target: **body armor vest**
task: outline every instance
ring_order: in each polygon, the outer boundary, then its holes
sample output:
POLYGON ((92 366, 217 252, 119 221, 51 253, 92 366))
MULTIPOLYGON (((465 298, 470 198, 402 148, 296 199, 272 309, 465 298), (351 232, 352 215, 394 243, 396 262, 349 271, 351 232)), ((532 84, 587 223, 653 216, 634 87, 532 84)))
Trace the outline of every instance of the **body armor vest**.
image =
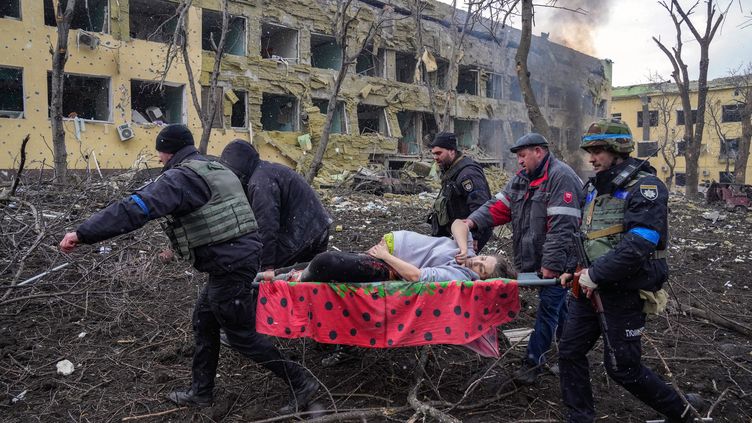
MULTIPOLYGON (((589 184, 581 230, 586 235, 585 250, 591 262, 596 260, 610 251, 622 240, 624 229, 623 224, 624 218, 625 202, 629 192, 628 188, 636 184, 640 178, 652 175, 641 170, 624 188, 620 188, 611 194, 598 195, 593 185, 589 184)), ((659 250, 654 253, 653 258, 665 258, 665 250, 659 250)))
POLYGON ((463 156, 452 165, 441 177, 442 187, 439 194, 434 202, 433 208, 434 218, 439 227, 444 227, 450 225, 452 221, 460 216, 466 217, 470 214, 470 210, 465 201, 458 201, 458 198, 464 190, 455 179, 459 172, 469 166, 480 166, 467 156, 463 156))
POLYGON ((181 258, 188 258, 193 262, 193 250, 197 247, 216 244, 232 239, 251 232, 257 229, 257 224, 241 183, 233 173, 218 162, 195 160, 189 160, 178 165, 189 168, 201 177, 209 187, 211 192, 211 197, 208 202, 198 209, 179 217, 171 216, 163 226, 175 250, 181 258))

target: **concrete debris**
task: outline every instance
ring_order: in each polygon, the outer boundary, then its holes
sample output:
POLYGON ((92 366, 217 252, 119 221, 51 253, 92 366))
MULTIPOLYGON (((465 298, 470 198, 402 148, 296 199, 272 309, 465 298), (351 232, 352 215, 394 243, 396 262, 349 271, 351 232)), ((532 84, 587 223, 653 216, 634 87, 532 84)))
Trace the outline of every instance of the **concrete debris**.
POLYGON ((73 373, 75 369, 75 367, 72 362, 66 359, 64 360, 59 361, 56 365, 57 373, 64 376, 67 376, 73 373))
POLYGON ((702 214, 702 217, 707 220, 709 220, 715 223, 720 220, 721 221, 725 220, 728 217, 724 214, 719 213, 721 212, 715 211, 709 211, 711 212, 706 212, 702 214))

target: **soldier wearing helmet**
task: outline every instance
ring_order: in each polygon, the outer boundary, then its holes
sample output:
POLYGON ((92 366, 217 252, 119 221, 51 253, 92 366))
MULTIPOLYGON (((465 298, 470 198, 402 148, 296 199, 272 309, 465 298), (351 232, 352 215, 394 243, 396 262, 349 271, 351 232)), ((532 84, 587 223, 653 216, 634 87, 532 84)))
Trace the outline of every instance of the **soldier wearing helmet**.
MULTIPOLYGON (((667 206, 668 192, 665 186, 655 175, 655 170, 645 161, 639 161, 629 156, 635 147, 628 125, 619 121, 604 119, 591 124, 582 138, 581 148, 587 152, 596 175, 585 185, 583 215, 580 229, 585 237, 584 248, 592 265, 578 272, 580 284, 585 294, 569 300, 569 314, 559 345, 559 364, 563 401, 568 410, 567 422, 593 422, 595 415, 588 367, 587 354, 601 335, 601 326, 589 299, 592 290, 598 290, 603 304, 608 331, 607 336, 616 361, 604 360, 605 367, 610 377, 672 422, 692 421, 692 416, 674 389, 641 363, 641 334, 644 330, 646 313, 656 313, 665 307, 666 297, 662 287, 668 276, 666 249, 668 238, 667 206)), ((688 401, 694 406, 700 406, 703 400, 695 394, 686 394, 688 401)), ((563 286, 573 276, 565 273, 561 278, 563 286)))
MULTIPOLYGON (((572 263, 570 247, 572 234, 576 231, 581 217, 579 196, 582 189, 582 182, 569 166, 555 158, 549 151, 547 139, 539 134, 531 133, 518 139, 509 151, 516 154, 520 169, 499 194, 469 216, 466 222, 468 226, 482 229, 511 223, 513 235, 514 263, 518 271, 540 273, 545 278, 554 278, 568 270, 572 263)), ((541 372, 541 368, 558 327, 560 332, 566 313, 566 289, 558 286, 550 286, 539 289, 540 302, 536 316, 535 330, 529 341, 526 355, 521 367, 515 374, 515 378, 519 383, 532 384, 541 372)))

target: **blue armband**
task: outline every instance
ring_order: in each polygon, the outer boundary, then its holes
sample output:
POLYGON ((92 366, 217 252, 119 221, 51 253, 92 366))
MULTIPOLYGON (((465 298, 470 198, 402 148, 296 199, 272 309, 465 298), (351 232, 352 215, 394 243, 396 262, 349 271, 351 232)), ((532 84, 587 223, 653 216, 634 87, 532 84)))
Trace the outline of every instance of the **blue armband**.
POLYGON ((135 202, 146 216, 148 220, 149 219, 150 215, 149 209, 141 197, 135 194, 132 194, 130 198, 135 202))
POLYGON ((642 227, 636 227, 629 230, 628 232, 636 235, 642 238, 655 245, 659 243, 660 236, 658 232, 654 230, 642 227))

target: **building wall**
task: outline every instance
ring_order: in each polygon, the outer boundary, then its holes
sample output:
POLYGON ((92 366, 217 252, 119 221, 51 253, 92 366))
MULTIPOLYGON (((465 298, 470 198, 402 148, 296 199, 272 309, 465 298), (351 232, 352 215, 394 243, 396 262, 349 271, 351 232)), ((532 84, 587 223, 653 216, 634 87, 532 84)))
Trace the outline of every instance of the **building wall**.
MULTIPOLYGON (((614 87, 611 114, 620 114, 621 120, 628 124, 637 142, 645 141, 642 127, 638 127, 638 112, 642 112, 641 94, 650 97, 649 110, 658 112, 658 121, 656 126, 651 126, 648 140, 655 141, 660 145, 668 139, 669 145, 675 145, 683 139, 684 125, 678 123, 677 111, 683 110, 680 97, 675 91, 675 85, 666 85, 667 89, 661 90, 645 85, 626 87, 614 87), (667 122, 663 117, 662 110, 669 110, 667 122)), ((723 153, 720 133, 728 140, 740 138, 742 134, 741 122, 723 122, 722 105, 732 106, 736 104, 735 88, 722 80, 709 81, 708 103, 711 105, 706 109, 706 115, 698 173, 701 181, 719 181, 721 172, 734 171, 734 158, 723 153)), ((665 181, 669 175, 669 169, 663 156, 659 151, 656 157, 652 157, 648 160, 656 169, 660 178, 665 181)), ((680 154, 676 159, 675 173, 683 174, 687 171, 684 157, 680 154)), ((691 98, 692 109, 697 110, 697 91, 692 89, 691 98)), ((747 162, 747 184, 752 183, 752 162, 747 162)))
MULTIPOLYGON (((330 21, 335 9, 333 1, 287 0, 231 0, 230 12, 246 18, 246 56, 225 55, 220 80, 223 90, 246 91, 248 124, 245 128, 230 128, 232 104, 226 96, 223 101, 224 127, 213 129, 208 153, 218 155, 228 142, 238 138, 254 142, 264 158, 305 169, 312 155, 297 138, 309 133, 314 149, 323 127, 323 116, 313 105, 313 99, 328 99, 337 71, 312 67, 311 37, 332 32, 330 21), (266 23, 297 30, 298 57, 279 60, 262 57, 262 29, 266 23), (274 117, 294 115, 294 131, 282 132, 262 128, 262 106, 264 94, 294 97, 294 107, 274 117)), ((69 167, 77 169, 95 168, 121 169, 146 161, 157 167, 152 141, 162 126, 132 121, 131 80, 155 81, 165 62, 166 44, 130 38, 131 0, 109 1, 109 32, 95 34, 102 43, 94 50, 77 43, 77 30, 70 30, 67 73, 109 78, 109 118, 97 121, 87 120, 77 139, 74 119, 65 119, 69 167), (130 123, 136 137, 120 142, 116 126, 130 123)), ((321 175, 324 179, 337 180, 344 170, 354 170, 375 157, 398 154, 401 135, 397 112, 416 111, 415 128, 422 126, 422 115, 432 113, 426 84, 396 82, 396 51, 416 54, 414 19, 401 16, 378 35, 373 44, 383 62, 384 78, 358 75, 352 65, 338 98, 345 106, 347 133, 332 135, 321 175), (386 133, 360 135, 357 112, 358 104, 385 107, 381 121, 386 133)), ((51 130, 48 115, 46 74, 51 70, 50 42, 55 43, 56 28, 44 25, 43 0, 20 0, 22 19, 0 18, 0 39, 4 46, 0 66, 23 68, 24 113, 22 118, 0 118, 0 169, 13 169, 17 166, 21 139, 30 133, 27 167, 50 167, 52 162, 51 130)), ((473 138, 483 137, 486 150, 496 158, 509 161, 508 145, 530 128, 524 104, 515 95, 516 76, 514 62, 519 31, 508 27, 493 38, 477 33, 468 35, 460 64, 478 71, 478 95, 459 94, 450 106, 450 114, 457 119, 473 121, 473 138), (492 74, 500 74, 502 99, 486 98, 486 85, 492 74), (478 132, 480 119, 493 122, 482 128, 502 128, 493 134, 478 132)), ((610 94, 610 64, 550 42, 545 38, 534 37, 529 63, 543 109, 551 125, 557 128, 563 144, 575 145, 584 123, 608 109, 610 94), (547 107, 549 95, 559 97, 547 107)), ((197 83, 208 84, 214 54, 201 51, 202 31, 202 8, 220 10, 219 0, 196 1, 189 11, 188 52, 197 83)), ((447 25, 453 10, 448 5, 430 2, 424 12, 424 41, 437 59, 450 57, 452 43, 447 25)), ((172 85, 183 85, 182 110, 183 122, 193 129, 198 143, 201 130, 200 120, 194 108, 182 59, 175 60, 165 80, 172 85)), ((361 37, 379 10, 359 2, 360 13, 355 38, 361 37)), ((407 0, 394 2, 397 15, 409 9, 407 0)), ((439 109, 443 109, 446 93, 438 90, 434 96, 439 109)), ((418 130, 412 137, 426 136, 418 130)), ((457 75, 448 85, 457 85, 457 75)))

